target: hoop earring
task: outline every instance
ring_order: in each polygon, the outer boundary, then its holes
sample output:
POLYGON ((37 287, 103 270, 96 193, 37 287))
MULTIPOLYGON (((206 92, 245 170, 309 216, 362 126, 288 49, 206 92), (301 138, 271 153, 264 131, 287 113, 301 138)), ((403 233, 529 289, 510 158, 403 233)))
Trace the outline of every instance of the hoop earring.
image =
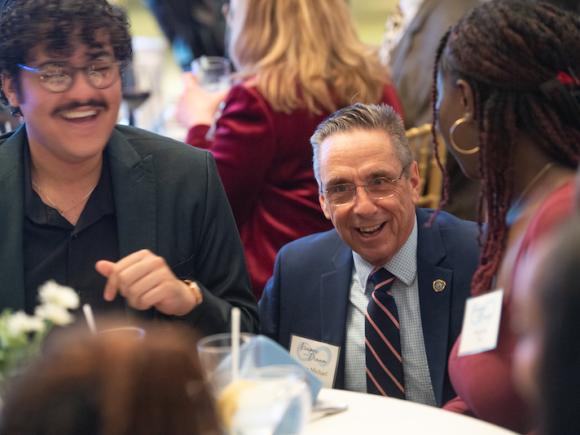
POLYGON ((456 130, 459 126, 467 122, 471 121, 471 114, 467 114, 462 117, 456 120, 451 127, 449 131, 450 144, 453 149, 459 154, 464 155, 472 155, 477 153, 480 151, 480 147, 476 146, 468 149, 464 149, 458 146, 453 137, 456 130))

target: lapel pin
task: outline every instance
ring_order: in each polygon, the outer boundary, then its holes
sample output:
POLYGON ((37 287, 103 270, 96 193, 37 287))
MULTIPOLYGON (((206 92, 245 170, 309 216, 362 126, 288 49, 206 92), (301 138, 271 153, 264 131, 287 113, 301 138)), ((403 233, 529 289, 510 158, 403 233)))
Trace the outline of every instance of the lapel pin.
POLYGON ((445 281, 440 279, 436 279, 435 281, 434 279, 432 286, 433 286, 433 290, 438 293, 442 292, 445 288, 446 287, 446 283, 445 281))

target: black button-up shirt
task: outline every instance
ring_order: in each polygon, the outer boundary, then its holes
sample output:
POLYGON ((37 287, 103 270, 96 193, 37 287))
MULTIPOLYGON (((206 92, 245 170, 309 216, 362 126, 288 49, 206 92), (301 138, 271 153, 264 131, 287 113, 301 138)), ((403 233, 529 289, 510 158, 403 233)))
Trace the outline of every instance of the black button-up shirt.
POLYGON ((103 299, 103 292, 106 279, 95 270, 95 263, 102 259, 117 261, 119 257, 118 239, 112 183, 106 150, 103 156, 102 172, 98 183, 88 200, 76 225, 70 223, 53 208, 44 203, 36 192, 32 189, 30 171, 30 158, 28 149, 25 149, 25 197, 24 243, 25 309, 30 314, 38 304, 38 287, 50 279, 75 289, 80 297, 81 305, 88 302, 96 312, 125 308, 124 300, 119 295, 114 302, 108 302, 103 299))

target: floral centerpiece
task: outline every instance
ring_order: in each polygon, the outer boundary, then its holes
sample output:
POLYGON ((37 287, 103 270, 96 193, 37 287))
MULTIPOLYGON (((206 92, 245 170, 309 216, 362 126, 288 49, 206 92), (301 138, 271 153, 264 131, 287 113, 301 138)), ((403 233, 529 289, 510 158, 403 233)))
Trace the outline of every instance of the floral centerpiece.
POLYGON ((49 281, 39 288, 39 298, 40 304, 36 307, 34 315, 28 315, 22 311, 14 312, 8 308, 0 314, 0 387, 9 376, 23 367, 29 359, 37 355, 43 340, 51 329, 56 325, 67 325, 73 321, 73 317, 69 310, 79 308, 79 297, 73 289, 60 285, 53 281, 49 281))

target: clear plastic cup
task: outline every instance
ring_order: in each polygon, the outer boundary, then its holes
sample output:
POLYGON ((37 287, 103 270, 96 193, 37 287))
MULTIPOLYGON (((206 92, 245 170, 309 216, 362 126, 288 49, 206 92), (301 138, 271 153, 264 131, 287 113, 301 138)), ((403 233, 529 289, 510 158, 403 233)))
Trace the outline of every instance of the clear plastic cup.
MULTIPOLYGON (((197 345, 198 354, 203 372, 206 379, 213 388, 216 393, 231 381, 232 368, 231 363, 232 337, 230 333, 222 333, 205 337, 200 340, 197 345)), ((240 336, 240 347, 245 343, 249 342, 253 335, 241 333, 240 336)))
POLYGON ((230 414, 228 419, 231 431, 236 434, 245 435, 270 434, 283 434, 287 435, 298 434, 303 430, 309 417, 311 408, 311 399, 309 390, 305 379, 306 375, 303 369, 296 365, 274 365, 254 368, 242 373, 240 379, 231 383, 222 393, 218 400, 221 409, 229 410, 230 414))
POLYGON ((211 92, 216 92, 226 90, 231 87, 231 64, 228 58, 216 56, 201 56, 193 61, 191 64, 192 73, 196 75, 202 87, 211 92))

